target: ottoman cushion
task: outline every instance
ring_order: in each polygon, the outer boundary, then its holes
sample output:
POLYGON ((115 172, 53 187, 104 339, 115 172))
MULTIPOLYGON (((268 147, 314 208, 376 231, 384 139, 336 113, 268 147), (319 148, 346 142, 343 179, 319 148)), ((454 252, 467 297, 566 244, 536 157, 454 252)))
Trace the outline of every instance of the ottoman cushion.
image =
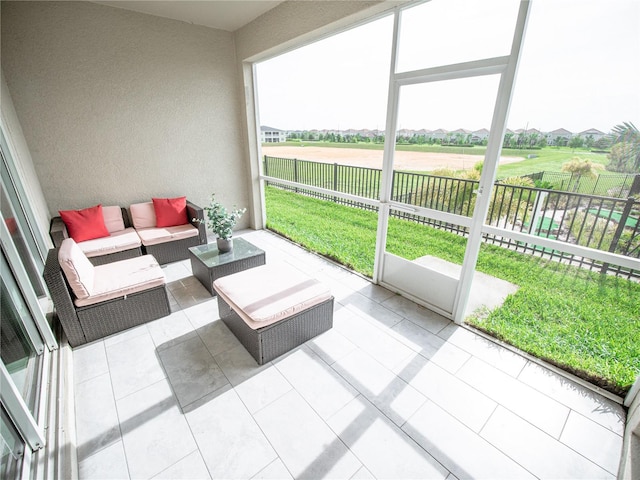
POLYGON ((299 312, 306 310, 331 298, 331 293, 326 286, 296 269, 285 264, 261 266, 217 279, 213 284, 216 291, 239 316, 253 329, 258 329, 273 324, 299 312))

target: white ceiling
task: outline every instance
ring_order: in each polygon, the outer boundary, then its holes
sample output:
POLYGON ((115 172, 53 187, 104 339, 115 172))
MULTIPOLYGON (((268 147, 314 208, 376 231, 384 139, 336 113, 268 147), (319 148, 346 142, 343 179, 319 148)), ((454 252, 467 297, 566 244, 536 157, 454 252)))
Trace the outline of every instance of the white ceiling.
POLYGON ((276 6, 283 1, 257 0, 205 0, 197 1, 185 0, 163 1, 152 0, 124 1, 94 1, 96 3, 182 21, 190 23, 228 31, 235 31, 276 6))

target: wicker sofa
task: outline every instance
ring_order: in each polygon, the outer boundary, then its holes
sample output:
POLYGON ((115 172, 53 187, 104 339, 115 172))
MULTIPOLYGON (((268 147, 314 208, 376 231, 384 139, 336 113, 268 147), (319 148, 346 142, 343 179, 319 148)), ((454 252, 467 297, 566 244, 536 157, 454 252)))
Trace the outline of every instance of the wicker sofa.
POLYGON ((93 266, 72 239, 66 239, 59 248, 51 249, 48 254, 43 275, 55 306, 56 313, 71 346, 75 347, 171 314, 163 270, 150 254, 97 266, 93 266))
MULTIPOLYGON (((106 237, 77 243, 94 266, 101 265, 146 254, 153 255, 160 264, 166 264, 188 258, 188 248, 194 246, 207 243, 206 224, 193 219, 204 220, 204 213, 202 208, 187 200, 186 205, 188 224, 180 227, 158 228, 155 224, 156 219, 151 201, 131 205, 132 214, 125 208, 113 206, 103 208, 105 223, 110 235, 106 237), (141 211, 145 214, 132 215, 141 211)), ((52 218, 50 225, 50 235, 55 247, 59 248, 64 240, 70 237, 67 228, 60 215, 52 218)))

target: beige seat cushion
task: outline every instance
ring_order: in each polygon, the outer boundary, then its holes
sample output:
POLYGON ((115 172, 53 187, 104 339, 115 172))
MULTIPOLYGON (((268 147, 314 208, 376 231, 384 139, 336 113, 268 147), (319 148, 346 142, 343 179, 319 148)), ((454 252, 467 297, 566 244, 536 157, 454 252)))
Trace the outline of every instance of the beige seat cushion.
POLYGON ((124 221, 122 215, 122 209, 118 206, 103 206, 102 211, 106 228, 111 234, 125 230, 124 221))
POLYGON ((131 218, 133 225, 136 229, 140 229, 156 227, 156 222, 157 222, 153 203, 151 201, 130 205, 129 209, 131 214, 131 218))
POLYGON ((80 242, 78 245, 85 255, 89 258, 127 250, 140 247, 141 245, 141 239, 134 229, 130 227, 119 231, 113 232, 109 236, 80 242))
POLYGON ((143 245, 149 246, 182 239, 198 236, 198 229, 190 224, 176 226, 148 228, 137 229, 137 233, 140 237, 143 245))
POLYGON ((58 252, 58 260, 62 270, 73 292, 78 299, 83 299, 88 297, 93 293, 94 277, 94 267, 80 248, 72 238, 67 238, 62 243, 58 252))
POLYGON ((217 279, 213 284, 216 291, 253 330, 270 325, 321 303, 331 298, 331 293, 325 285, 294 268, 283 264, 261 266, 217 279))
POLYGON ((128 295, 165 284, 164 272, 152 255, 145 255, 94 267, 94 281, 91 296, 75 300, 76 307, 85 306, 128 295))

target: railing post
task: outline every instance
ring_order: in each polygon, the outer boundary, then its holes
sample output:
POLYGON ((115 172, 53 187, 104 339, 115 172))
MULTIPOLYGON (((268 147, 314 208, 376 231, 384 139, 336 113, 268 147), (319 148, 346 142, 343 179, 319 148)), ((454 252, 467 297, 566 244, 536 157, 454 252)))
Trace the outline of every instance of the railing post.
POLYGON ((265 176, 268 176, 268 157, 269 156, 265 155, 264 156, 263 172, 265 176))
MULTIPOLYGON (((633 206, 636 200, 630 196, 627 200, 624 208, 619 222, 615 232, 608 251, 611 253, 615 253, 619 240, 623 233, 626 225, 626 222, 629 216, 633 206)), ((604 263, 601 269, 601 273, 606 273, 609 267, 609 263, 604 263)))
MULTIPOLYGON (((333 168, 333 190, 336 191, 338 190, 338 163, 334 163, 333 168)), ((337 203, 337 197, 334 197, 334 203, 337 203)))
MULTIPOLYGON (((294 158, 294 182, 297 183, 298 183, 298 159, 296 158, 294 158)), ((296 187, 294 191, 296 192, 294 193, 298 193, 298 188, 296 187)))
POLYGON ((632 196, 636 194, 640 194, 640 174, 636 174, 633 179, 629 194, 629 196, 632 196))
POLYGON ((592 195, 598 195, 597 191, 597 187, 601 176, 600 174, 597 174, 595 183, 594 184, 592 191, 592 195))

